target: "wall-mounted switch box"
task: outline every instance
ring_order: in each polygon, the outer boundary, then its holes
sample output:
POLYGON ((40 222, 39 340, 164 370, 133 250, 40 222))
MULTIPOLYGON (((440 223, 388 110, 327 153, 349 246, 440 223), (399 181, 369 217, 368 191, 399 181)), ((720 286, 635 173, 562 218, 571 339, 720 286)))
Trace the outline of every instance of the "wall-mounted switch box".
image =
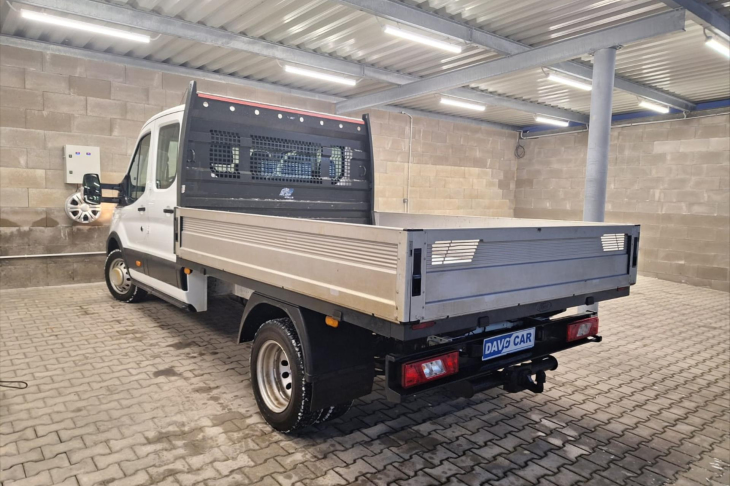
POLYGON ((100 161, 100 151, 99 147, 70 145, 65 145, 64 150, 65 182, 69 184, 81 184, 83 181, 83 176, 88 173, 100 174, 101 170, 100 161))

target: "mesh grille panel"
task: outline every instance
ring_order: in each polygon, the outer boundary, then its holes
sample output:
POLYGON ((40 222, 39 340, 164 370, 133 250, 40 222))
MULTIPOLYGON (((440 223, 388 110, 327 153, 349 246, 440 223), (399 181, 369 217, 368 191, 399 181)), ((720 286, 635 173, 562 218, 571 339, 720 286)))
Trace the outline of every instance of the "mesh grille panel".
POLYGON ((240 155, 240 138, 239 134, 232 132, 216 130, 210 130, 211 139, 209 159, 210 165, 211 175, 215 177, 233 179, 240 179, 239 167, 240 155))
POLYGON ((329 176, 333 185, 351 185, 350 176, 350 163, 352 159, 353 151, 351 147, 332 147, 332 153, 330 159, 330 165, 329 176))
POLYGON ((251 171, 253 179, 279 181, 292 181, 318 184, 322 183, 320 169, 322 146, 316 143, 290 140, 278 138, 253 135, 252 139, 251 158, 251 171))

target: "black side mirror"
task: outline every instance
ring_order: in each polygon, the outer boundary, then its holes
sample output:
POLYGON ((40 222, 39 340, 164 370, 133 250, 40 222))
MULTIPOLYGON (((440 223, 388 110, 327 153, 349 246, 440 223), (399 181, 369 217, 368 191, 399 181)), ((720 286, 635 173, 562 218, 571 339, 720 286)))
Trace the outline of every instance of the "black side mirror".
POLYGON ((98 174, 93 174, 89 173, 84 175, 82 184, 83 188, 83 198, 86 203, 96 205, 101 204, 102 200, 102 187, 99 176, 98 174))

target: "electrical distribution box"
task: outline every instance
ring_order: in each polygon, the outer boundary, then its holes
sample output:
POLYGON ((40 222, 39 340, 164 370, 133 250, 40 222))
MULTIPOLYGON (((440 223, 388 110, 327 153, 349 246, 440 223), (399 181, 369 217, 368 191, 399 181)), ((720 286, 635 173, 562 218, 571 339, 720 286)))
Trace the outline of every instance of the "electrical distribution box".
POLYGON ((83 181, 83 176, 88 173, 100 174, 101 170, 100 161, 100 147, 69 145, 64 145, 65 176, 65 182, 69 184, 81 184, 83 181))

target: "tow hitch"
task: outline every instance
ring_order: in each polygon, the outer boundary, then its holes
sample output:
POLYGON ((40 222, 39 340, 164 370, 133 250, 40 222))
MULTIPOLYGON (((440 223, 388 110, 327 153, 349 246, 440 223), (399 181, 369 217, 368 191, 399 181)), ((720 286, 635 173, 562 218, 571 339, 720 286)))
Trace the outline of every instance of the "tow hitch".
POLYGON ((448 387, 451 392, 461 397, 470 398, 475 394, 485 390, 501 386, 509 393, 514 393, 527 390, 537 393, 543 393, 546 380, 546 371, 552 371, 558 368, 558 360, 552 356, 547 357, 524 364, 508 367, 478 380, 457 382, 448 387))

